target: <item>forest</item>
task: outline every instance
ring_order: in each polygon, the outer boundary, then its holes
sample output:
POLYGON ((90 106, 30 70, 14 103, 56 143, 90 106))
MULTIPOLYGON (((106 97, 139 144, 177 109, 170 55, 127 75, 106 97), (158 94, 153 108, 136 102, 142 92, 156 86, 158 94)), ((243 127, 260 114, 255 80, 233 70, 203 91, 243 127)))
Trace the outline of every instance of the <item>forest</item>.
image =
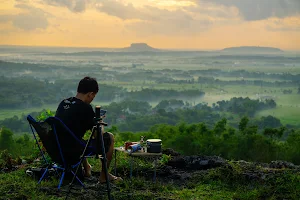
MULTIPOLYGON (((173 99, 160 101, 153 109, 148 102, 127 100, 122 101, 118 103, 114 102, 102 108, 108 110, 108 114, 106 121, 112 126, 116 126, 123 131, 147 131, 152 126, 156 124, 166 124, 175 125, 180 122, 191 123, 198 123, 200 118, 201 121, 207 123, 207 125, 211 126, 223 117, 218 113, 222 112, 226 112, 232 116, 227 117, 228 121, 232 126, 237 127, 238 125, 237 118, 245 116, 252 117, 253 119, 254 114, 260 110, 272 108, 276 107, 276 103, 272 100, 267 100, 264 102, 239 97, 241 98, 233 98, 228 101, 219 101, 211 107, 206 104, 202 104, 200 103, 194 106, 187 102, 173 99), (235 114, 238 116, 234 118, 235 114)), ((15 116, 1 120, 0 121, 0 126, 8 128, 18 133, 28 131, 28 125, 26 119, 27 115, 23 114, 21 117, 15 116)), ((268 127, 275 128, 282 126, 280 120, 275 117, 270 116, 264 117, 257 119, 253 122, 260 128, 268 127)), ((29 114, 35 117, 39 115, 42 112, 34 112, 29 114)), ((51 112, 55 113, 55 109, 51 112)), ((290 124, 289 127, 293 127, 290 124)))
MULTIPOLYGON (((55 83, 51 83, 46 81, 42 81, 37 79, 27 78, 14 78, 0 77, 0 86, 1 84, 0 93, 1 91, 0 97, 1 103, 0 108, 9 108, 13 109, 20 108, 27 108, 45 105, 55 103, 60 100, 68 96, 72 96, 76 89, 77 88, 72 87, 76 84, 76 80, 56 81, 55 83)), ((100 101, 114 101, 116 98, 121 99, 128 99, 141 101, 146 100, 150 101, 162 99, 183 98, 198 98, 204 95, 205 93, 199 90, 194 89, 179 91, 168 89, 156 90, 158 89, 150 89, 146 88, 139 91, 127 91, 120 87, 112 86, 104 84, 98 84, 101 89, 101 95, 98 95, 95 100, 100 101)))

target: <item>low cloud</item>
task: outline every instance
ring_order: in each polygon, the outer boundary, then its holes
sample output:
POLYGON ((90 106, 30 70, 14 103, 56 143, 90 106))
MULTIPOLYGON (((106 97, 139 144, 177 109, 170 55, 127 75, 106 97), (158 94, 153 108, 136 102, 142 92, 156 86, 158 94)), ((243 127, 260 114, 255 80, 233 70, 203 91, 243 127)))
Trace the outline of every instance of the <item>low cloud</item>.
POLYGON ((108 14, 108 15, 117 17, 124 20, 133 19, 149 20, 153 20, 155 18, 155 14, 159 9, 149 6, 137 9, 130 3, 126 5, 122 3, 118 2, 114 0, 104 0, 100 2, 102 3, 97 3, 96 6, 97 10, 104 13, 108 14))
MULTIPOLYGON (((121 0, 36 0, 41 3, 56 6, 64 7, 73 12, 83 12, 88 8, 93 8, 110 16, 116 17, 124 21, 125 28, 142 35, 160 34, 165 35, 192 34, 205 31, 212 26, 228 24, 240 23, 242 19, 249 21, 264 20, 274 18, 283 19, 290 16, 300 15, 300 0, 208 0, 189 0, 191 3, 184 6, 177 6, 172 9, 163 9, 150 4, 136 7, 134 3, 125 3, 121 0)), ((15 16, 12 21, 14 25, 25 30, 32 30, 38 28, 46 29, 48 25, 47 16, 42 10, 32 7, 25 7, 23 3, 18 6, 23 9, 28 11, 28 13, 15 16), (37 23, 26 23, 33 20, 37 23)), ((281 25, 267 22, 266 26, 268 30, 280 30, 289 29, 298 30, 298 28, 293 28, 293 25, 281 25)), ((186 2, 186 0, 174 0, 177 4, 175 5, 180 5, 180 2, 186 2)), ((7 20, 7 16, 0 16, 0 21, 7 20)), ((27 0, 16 0, 22 2, 27 0)))
POLYGON ((178 36, 182 35, 185 36, 196 34, 202 31, 205 31, 210 28, 211 24, 212 24, 209 20, 205 20, 201 21, 200 20, 194 21, 189 21, 181 19, 176 20, 172 19, 168 19, 170 20, 164 20, 159 22, 143 21, 132 23, 125 26, 128 30, 134 31, 134 32, 137 36, 141 36, 145 37, 150 36, 157 35, 178 36))
POLYGON ((42 2, 53 6, 60 6, 68 8, 70 11, 75 12, 81 12, 85 11, 87 4, 91 1, 87 0, 42 0, 42 2))
MULTIPOLYGON (((148 20, 152 21, 161 19, 167 17, 172 18, 171 15, 177 15, 175 16, 181 15, 183 19, 187 16, 197 16, 201 15, 204 18, 208 17, 219 18, 230 18, 237 14, 230 9, 228 13, 228 9, 224 6, 214 6, 210 3, 204 2, 190 6, 177 7, 171 11, 166 9, 162 9, 152 6, 145 6, 137 8, 132 4, 124 4, 118 1, 114 0, 101 0, 100 3, 96 4, 96 8, 101 12, 105 13, 109 15, 117 17, 124 20, 133 19, 148 20)), ((193 21, 193 17, 189 19, 193 21)))
POLYGON ((207 8, 204 8, 200 6, 191 6, 180 8, 173 10, 161 9, 156 7, 150 6, 145 6, 137 8, 132 4, 123 4, 117 1, 113 0, 104 0, 96 6, 99 11, 126 21, 130 21, 129 23, 125 22, 125 27, 129 30, 134 31, 137 35, 141 36, 158 35, 184 35, 198 33, 205 30, 209 29, 212 24, 219 20, 216 18, 232 17, 232 14, 227 14, 225 9, 219 8, 215 9, 211 7, 207 8))
POLYGON ((1 22, 4 23, 11 21, 12 18, 11 15, 0 15, 0 24, 1 22))
POLYGON ((270 31, 289 31, 289 32, 293 31, 297 32, 300 31, 300 19, 295 17, 289 17, 291 18, 279 19, 272 19, 268 20, 267 24, 266 25, 266 29, 270 31))
MULTIPOLYGON (((212 0, 209 2, 217 4, 215 5, 233 6, 239 9, 240 14, 245 20, 250 21, 261 20, 266 19, 272 17, 282 18, 296 15, 300 13, 300 0, 212 0)), ((199 3, 205 2, 204 1, 204 0, 195 0, 199 3)))
MULTIPOLYGON (((267 19, 271 17, 283 18, 300 14, 300 0, 208 0, 190 0, 194 4, 190 3, 189 6, 176 7, 176 9, 182 9, 191 12, 196 12, 192 14, 206 14, 211 17, 231 18, 231 17, 236 15, 235 10, 233 13, 233 7, 237 9, 237 13, 246 21, 251 21, 267 19), (227 6, 227 10, 223 8, 227 6)), ((60 6, 68 8, 71 12, 83 12, 89 6, 94 7, 101 12, 117 17, 124 20, 133 19, 140 19, 145 20, 157 18, 156 12, 152 13, 148 11, 153 11, 153 8, 164 11, 150 5, 137 8, 131 3, 126 4, 121 0, 40 0, 40 2, 55 6, 60 6)), ((174 0, 179 6, 181 2, 186 2, 186 0, 174 0)), ((21 2, 26 0, 17 0, 21 2)))
POLYGON ((48 14, 46 13, 42 10, 26 4, 18 4, 14 6, 21 9, 26 12, 21 13, 16 15, 0 15, 0 22, 12 22, 13 25, 18 28, 29 31, 37 29, 46 29, 49 25, 47 17, 48 14))
POLYGON ((24 30, 25 30, 46 29, 48 26, 49 25, 47 17, 47 13, 46 13, 42 10, 38 8, 24 4, 17 4, 15 7, 23 9, 29 11, 26 13, 24 13, 14 16, 13 21, 12 19, 14 26, 15 26, 24 30))

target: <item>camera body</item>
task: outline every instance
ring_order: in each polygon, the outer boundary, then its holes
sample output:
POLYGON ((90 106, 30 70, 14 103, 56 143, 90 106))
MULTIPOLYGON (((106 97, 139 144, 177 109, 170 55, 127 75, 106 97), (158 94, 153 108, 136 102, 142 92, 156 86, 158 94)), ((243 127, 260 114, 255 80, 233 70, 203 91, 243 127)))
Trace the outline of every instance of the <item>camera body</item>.
POLYGON ((95 117, 97 118, 101 118, 105 115, 107 111, 102 109, 101 110, 101 106, 96 106, 95 109, 95 117))
POLYGON ((104 110, 101 109, 100 112, 100 117, 103 117, 106 113, 108 111, 104 110))

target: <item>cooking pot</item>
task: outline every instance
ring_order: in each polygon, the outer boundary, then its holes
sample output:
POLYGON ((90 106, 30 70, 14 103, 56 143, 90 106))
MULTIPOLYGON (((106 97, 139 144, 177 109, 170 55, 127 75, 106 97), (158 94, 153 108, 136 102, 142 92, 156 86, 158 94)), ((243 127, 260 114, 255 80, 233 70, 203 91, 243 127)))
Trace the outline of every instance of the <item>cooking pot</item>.
POLYGON ((162 147, 161 139, 148 139, 147 142, 147 152, 150 153, 161 153, 161 145, 162 147))

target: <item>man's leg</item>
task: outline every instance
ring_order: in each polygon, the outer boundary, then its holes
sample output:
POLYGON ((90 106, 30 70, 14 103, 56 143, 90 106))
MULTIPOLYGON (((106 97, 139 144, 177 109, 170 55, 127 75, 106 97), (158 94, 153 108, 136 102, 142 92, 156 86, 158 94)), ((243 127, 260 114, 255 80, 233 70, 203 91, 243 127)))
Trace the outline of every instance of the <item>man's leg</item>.
POLYGON ((85 157, 83 160, 83 164, 82 162, 84 169, 84 176, 86 177, 90 177, 91 175, 91 170, 92 168, 90 164, 89 164, 87 159, 85 157))
MULTIPOLYGON (((114 137, 112 133, 108 132, 110 140, 110 145, 106 153, 107 163, 107 169, 109 169, 110 164, 113 157, 114 147, 114 137)), ((106 181, 104 171, 104 166, 102 161, 102 170, 100 174, 100 182, 104 182, 106 181)), ((113 174, 108 173, 108 176, 110 180, 122 180, 122 178, 111 175, 113 174)))

